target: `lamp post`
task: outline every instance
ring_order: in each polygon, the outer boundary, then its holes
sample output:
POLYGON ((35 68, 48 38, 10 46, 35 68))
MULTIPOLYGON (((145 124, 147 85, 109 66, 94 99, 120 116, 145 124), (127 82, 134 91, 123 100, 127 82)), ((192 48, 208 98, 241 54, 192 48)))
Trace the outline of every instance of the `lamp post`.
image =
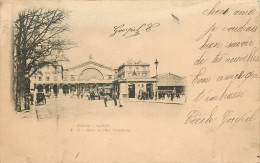
POLYGON ((158 65, 159 63, 157 59, 156 59, 155 63, 154 61, 156 68, 156 90, 155 95, 156 93, 155 101, 158 97, 158 87, 157 82, 158 78, 157 71, 158 65))

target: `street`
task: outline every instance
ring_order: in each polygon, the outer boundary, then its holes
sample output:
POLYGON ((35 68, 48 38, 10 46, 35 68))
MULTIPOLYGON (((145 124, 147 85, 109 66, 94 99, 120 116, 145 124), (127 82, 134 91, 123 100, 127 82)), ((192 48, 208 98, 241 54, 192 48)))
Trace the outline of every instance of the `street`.
MULTIPOLYGON (((33 148, 26 149, 25 154, 31 162, 39 162, 36 160, 44 160, 52 163, 54 159, 57 162, 90 162, 135 162, 135 160, 143 160, 143 162, 159 161, 163 154, 168 159, 162 161, 170 161, 172 154, 166 151, 162 153, 166 146, 174 146, 177 148, 181 145, 181 141, 175 139, 173 133, 178 134, 184 131, 179 127, 182 122, 180 116, 184 105, 178 104, 168 104, 144 102, 135 102, 125 101, 123 109, 113 105, 114 101, 108 101, 108 107, 104 107, 104 100, 98 100, 90 101, 86 99, 79 99, 75 97, 67 96, 47 99, 47 104, 35 106, 31 104, 32 109, 30 111, 21 113, 21 123, 27 124, 28 128, 25 130, 12 131, 19 133, 26 133, 24 139, 24 143, 34 143, 33 148), (44 154, 38 151, 46 151, 44 154), (158 148, 151 148, 155 145, 158 148), (152 156, 154 157, 146 157, 146 155, 152 156), (46 146, 38 145, 40 143, 46 146), (120 155, 117 154, 119 151, 120 155)), ((15 126, 18 124, 12 124, 15 126)))
POLYGON ((48 104, 42 105, 31 105, 32 109, 38 110, 35 116, 40 121, 46 119, 59 118, 60 120, 91 119, 95 120, 100 118, 110 120, 121 118, 119 119, 138 118, 151 118, 151 119, 171 118, 172 114, 177 115, 178 111, 183 105, 181 104, 170 104, 154 103, 143 101, 145 102, 139 101, 123 101, 123 108, 119 108, 119 106, 114 106, 114 101, 110 100, 106 108, 103 100, 88 100, 85 98, 81 99, 74 96, 63 96, 55 98, 57 97, 46 98, 48 104))

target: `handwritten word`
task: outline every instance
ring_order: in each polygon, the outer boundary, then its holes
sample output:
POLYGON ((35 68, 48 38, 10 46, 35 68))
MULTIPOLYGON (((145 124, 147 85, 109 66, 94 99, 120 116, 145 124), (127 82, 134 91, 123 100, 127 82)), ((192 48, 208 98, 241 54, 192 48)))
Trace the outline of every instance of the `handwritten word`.
POLYGON ((240 85, 238 86, 240 86, 248 79, 259 78, 259 75, 253 71, 247 72, 247 73, 243 71, 242 71, 239 73, 228 75, 222 75, 218 77, 217 77, 216 81, 222 81, 233 80, 238 79, 236 80, 244 79, 240 85))
POLYGON ((255 14, 256 10, 254 7, 253 9, 249 10, 237 10, 233 12, 233 15, 251 15, 255 14))
POLYGON ((108 36, 111 37, 117 35, 115 34, 120 34, 120 33, 124 34, 121 36, 125 36, 125 38, 129 38, 135 36, 140 35, 141 31, 141 30, 145 30, 147 32, 151 31, 154 28, 160 26, 160 23, 155 23, 145 24, 146 23, 139 25, 141 26, 135 27, 125 28, 125 24, 123 24, 119 26, 114 26, 114 32, 108 36))
POLYGON ((211 10, 208 9, 204 10, 202 14, 207 16, 214 15, 224 15, 228 14, 230 8, 220 9, 218 8, 221 3, 220 1, 218 2, 217 2, 211 10))
POLYGON ((203 58, 206 52, 206 50, 201 56, 199 59, 195 60, 194 65, 199 65, 204 63, 208 60, 203 58))
POLYGON ((236 41, 232 42, 232 41, 227 43, 226 47, 229 48, 244 47, 249 46, 253 46, 255 42, 256 41, 250 40, 246 41, 236 41))
POLYGON ((222 61, 224 55, 227 55, 227 53, 222 53, 222 51, 220 51, 215 57, 212 61, 211 63, 218 63, 222 61))
POLYGON ((222 42, 214 42, 210 40, 212 36, 212 34, 210 34, 205 42, 199 49, 201 50, 206 49, 217 48, 221 48, 223 44, 222 42))
POLYGON ((200 93, 199 94, 193 101, 196 102, 198 102, 202 100, 206 102, 220 101, 223 100, 230 100, 240 98, 244 96, 245 92, 241 91, 231 92, 229 91, 232 81, 231 81, 222 93, 218 95, 210 95, 206 94, 209 93, 213 90, 209 90, 207 93, 205 89, 200 93))
POLYGON ((240 123, 243 122, 249 122, 255 120, 256 115, 257 113, 260 109, 258 107, 257 111, 256 109, 254 113, 247 114, 249 113, 245 113, 242 115, 234 115, 234 111, 230 110, 227 110, 223 115, 221 123, 213 130, 216 130, 223 126, 225 124, 232 124, 231 128, 235 125, 240 122, 240 123))
POLYGON ((256 48, 254 47, 250 53, 251 54, 239 57, 230 57, 225 59, 226 64, 227 63, 231 63, 244 62, 259 62, 260 60, 260 56, 256 56, 256 54, 259 49, 260 48, 256 48))
POLYGON ((215 23, 201 35, 195 40, 198 41, 200 40, 208 34, 208 33, 217 31, 218 28, 216 27, 216 23, 215 23))
POLYGON ((206 115, 205 117, 205 113, 204 115, 200 110, 193 110, 188 113, 187 118, 184 123, 185 124, 208 124, 212 123, 217 119, 214 114, 217 112, 218 108, 217 106, 211 111, 210 115, 206 115))
POLYGON ((249 26, 247 25, 250 21, 252 19, 248 19, 242 26, 236 26, 226 27, 222 28, 223 31, 232 32, 257 32, 258 26, 258 25, 249 26))
POLYGON ((192 82, 192 84, 201 84, 208 83, 209 82, 211 78, 210 77, 208 78, 201 78, 203 77, 200 77, 204 75, 206 71, 206 67, 203 67, 199 72, 196 76, 195 74, 195 77, 192 82))

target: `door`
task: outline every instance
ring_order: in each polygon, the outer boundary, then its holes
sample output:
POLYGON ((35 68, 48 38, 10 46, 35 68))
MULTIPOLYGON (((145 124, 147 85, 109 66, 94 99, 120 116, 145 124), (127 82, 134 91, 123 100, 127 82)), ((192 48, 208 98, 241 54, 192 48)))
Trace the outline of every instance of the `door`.
POLYGON ((152 100, 153 92, 152 94, 153 89, 152 91, 153 87, 153 85, 151 84, 147 84, 146 87, 146 91, 148 94, 148 98, 151 98, 152 100))
POLYGON ((58 92, 57 85, 54 85, 53 88, 54 93, 56 96, 58 92))
POLYGON ((135 84, 130 85, 128 86, 129 98, 135 98, 135 84))

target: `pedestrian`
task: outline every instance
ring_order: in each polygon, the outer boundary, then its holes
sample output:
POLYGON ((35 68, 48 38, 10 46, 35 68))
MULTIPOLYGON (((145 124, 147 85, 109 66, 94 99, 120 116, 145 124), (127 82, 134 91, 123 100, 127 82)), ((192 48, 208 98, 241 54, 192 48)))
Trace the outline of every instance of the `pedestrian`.
POLYGON ((115 92, 113 90, 112 92, 112 98, 114 102, 114 105, 117 106, 117 96, 115 92))
POLYGON ((90 99, 92 102, 93 98, 93 92, 91 90, 90 95, 90 99))
POLYGON ((33 102, 35 106, 36 104, 37 94, 36 90, 34 90, 33 95, 33 102))
POLYGON ((173 100, 176 95, 176 91, 174 86, 173 92, 172 90, 171 101, 173 101, 173 100))
POLYGON ((104 102, 106 108, 107 106, 107 102, 108 98, 106 94, 104 97, 104 102))
POLYGON ((119 95, 119 108, 123 108, 123 100, 122 102, 123 98, 121 92, 119 95))
POLYGON ((30 94, 30 104, 33 104, 33 92, 30 92, 29 96, 30 94))

